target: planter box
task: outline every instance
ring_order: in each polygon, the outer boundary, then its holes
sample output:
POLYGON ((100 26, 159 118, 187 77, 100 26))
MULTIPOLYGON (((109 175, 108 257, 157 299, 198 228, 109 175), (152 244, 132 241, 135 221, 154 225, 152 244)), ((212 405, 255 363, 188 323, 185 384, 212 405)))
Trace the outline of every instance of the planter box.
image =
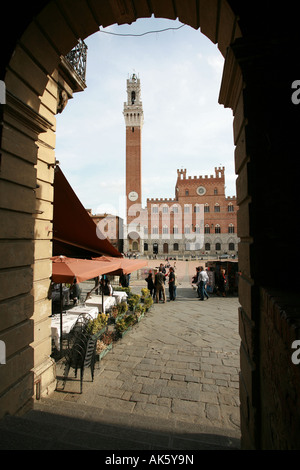
POLYGON ((111 317, 111 321, 112 323, 116 323, 117 321, 122 320, 125 315, 126 317, 126 312, 124 313, 122 313, 118 315, 114 318, 115 317, 111 317))
POLYGON ((96 362, 100 362, 106 355, 110 350, 111 352, 112 346, 113 348, 113 343, 112 343, 108 345, 104 350, 99 353, 96 353, 95 359, 96 357, 96 362))
POLYGON ((143 319, 145 314, 144 313, 142 314, 137 318, 137 322, 140 322, 142 319, 142 317, 143 319))
POLYGON ((123 338, 131 329, 132 331, 132 326, 129 326, 127 329, 122 332, 119 332, 120 337, 123 338))
POLYGON ((100 330, 96 333, 92 335, 91 334, 92 339, 96 339, 95 340, 99 339, 100 336, 104 333, 105 333, 106 329, 106 325, 104 328, 100 330))
POLYGON ((101 360, 112 348, 113 344, 112 343, 110 344, 100 353, 99 354, 99 359, 101 360))

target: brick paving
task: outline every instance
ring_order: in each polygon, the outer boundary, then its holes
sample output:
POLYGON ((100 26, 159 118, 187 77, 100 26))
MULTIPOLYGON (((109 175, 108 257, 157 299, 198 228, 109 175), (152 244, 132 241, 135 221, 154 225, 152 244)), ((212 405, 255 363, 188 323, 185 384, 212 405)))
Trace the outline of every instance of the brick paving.
MULTIPOLYGON (((238 301, 236 297, 227 298, 213 297, 205 301, 199 301, 195 292, 188 283, 182 282, 178 290, 176 302, 154 304, 152 308, 138 324, 122 338, 96 367, 94 382, 90 381, 90 371, 85 372, 83 387, 83 393, 79 394, 79 379, 67 381, 64 392, 56 391, 51 398, 50 404, 57 403, 64 404, 64 410, 82 410, 85 405, 97 411, 105 422, 118 423, 125 427, 142 426, 142 430, 173 432, 180 429, 185 436, 193 436, 191 448, 195 445, 196 434, 205 431, 206 435, 222 435, 235 440, 235 447, 240 437, 239 420, 239 353, 240 339, 238 333, 238 301)), ((144 284, 136 281, 132 291, 140 292, 144 284)))

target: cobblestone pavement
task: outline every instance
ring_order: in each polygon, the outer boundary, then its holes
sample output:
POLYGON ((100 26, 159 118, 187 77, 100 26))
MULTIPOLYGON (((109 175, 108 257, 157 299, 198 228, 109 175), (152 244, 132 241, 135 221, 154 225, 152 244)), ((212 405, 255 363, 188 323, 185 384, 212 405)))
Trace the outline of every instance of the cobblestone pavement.
MULTIPOLYGON (((237 440, 240 436, 239 421, 239 370, 238 299, 234 297, 228 298, 212 297, 208 300, 200 301, 190 285, 182 283, 178 289, 176 301, 155 304, 142 320, 118 342, 97 367, 93 383, 88 370, 84 374, 83 393, 79 394, 79 379, 68 381, 64 393, 55 392, 52 399, 84 406, 88 405, 108 416, 110 410, 118 415, 118 419, 129 425, 143 422, 143 426, 164 429, 179 428, 187 434, 196 432, 200 429, 217 430, 225 436, 230 436, 237 440)), ((132 289, 139 292, 144 283, 132 289)))

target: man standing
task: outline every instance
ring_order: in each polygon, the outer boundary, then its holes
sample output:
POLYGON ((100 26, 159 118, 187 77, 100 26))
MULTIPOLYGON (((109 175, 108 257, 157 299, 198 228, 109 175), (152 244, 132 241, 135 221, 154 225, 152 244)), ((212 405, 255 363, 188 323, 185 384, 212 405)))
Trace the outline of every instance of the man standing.
POLYGON ((165 277, 162 272, 162 268, 160 266, 158 273, 156 273, 155 278, 156 299, 156 303, 160 302, 159 301, 159 294, 161 291, 163 299, 163 303, 167 302, 166 301, 165 290, 164 281, 165 283, 165 277))
POLYGON ((205 288, 207 283, 209 279, 207 273, 203 268, 204 267, 200 266, 200 270, 198 278, 199 291, 200 295, 200 300, 204 301, 204 296, 208 299, 209 297, 207 293, 205 288))
POLYGON ((171 266, 169 269, 169 292, 170 302, 171 300, 175 301, 176 297, 176 276, 174 270, 175 269, 171 266))

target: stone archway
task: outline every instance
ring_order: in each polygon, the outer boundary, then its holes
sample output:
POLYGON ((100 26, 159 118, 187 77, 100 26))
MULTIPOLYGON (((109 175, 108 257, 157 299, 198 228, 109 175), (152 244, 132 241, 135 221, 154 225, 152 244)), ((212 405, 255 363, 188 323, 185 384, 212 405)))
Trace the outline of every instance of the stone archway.
MULTIPOLYGON (((9 401, 8 412, 13 413, 22 408, 34 395, 35 391, 31 384, 37 382, 42 393, 50 393, 54 383, 53 367, 50 359, 51 345, 49 337, 49 322, 50 302, 47 297, 51 267, 50 259, 51 254, 53 181, 55 162, 55 118, 59 85, 58 68, 61 60, 76 44, 79 37, 83 39, 96 31, 100 24, 104 27, 114 23, 130 23, 141 17, 155 16, 174 19, 178 16, 181 21, 197 29, 201 26, 201 31, 216 44, 224 57, 230 42, 241 36, 236 16, 225 1, 213 6, 203 1, 199 12, 179 6, 177 12, 174 4, 166 0, 154 4, 153 9, 143 1, 135 1, 135 10, 131 1, 112 1, 106 6, 101 2, 93 2, 93 7, 87 2, 70 2, 59 0, 58 2, 50 1, 27 28, 15 49, 9 64, 5 78, 7 97, 7 105, 5 109, 2 143, 6 161, 11 160, 11 166, 18 160, 18 176, 9 175, 6 194, 7 204, 6 210, 7 226, 13 218, 17 239, 24 237, 22 244, 28 246, 26 253, 7 260, 7 265, 13 262, 11 283, 19 288, 14 292, 8 292, 9 304, 19 312, 24 307, 20 307, 20 294, 26 306, 26 322, 23 315, 16 315, 14 327, 24 339, 21 349, 28 351, 20 353, 26 363, 27 372, 25 385, 22 371, 16 371, 11 382, 6 384, 8 392, 5 399, 9 401), (13 384, 26 389, 22 402, 12 398, 9 389, 13 384)), ((8 367, 16 366, 10 356, 19 353, 17 344, 13 349, 8 348, 8 367)))
MULTIPOLYGON (((241 355, 241 406, 243 445, 249 448, 258 448, 280 442, 267 420, 277 406, 269 400, 268 391, 273 387, 274 377, 269 373, 272 355, 260 357, 260 351, 268 350, 270 330, 280 337, 281 352, 275 354, 282 366, 274 374, 277 380, 288 366, 295 387, 300 387, 299 373, 290 366, 286 330, 292 338, 292 330, 270 305, 273 298, 269 286, 278 286, 276 264, 272 255, 277 248, 288 249, 290 241, 281 226, 274 222, 276 201, 289 204, 288 211, 291 215, 297 206, 291 176, 281 170, 282 155, 289 163, 297 133, 298 109, 290 102, 291 85, 296 78, 293 63, 298 54, 295 38, 299 33, 290 34, 290 15, 285 14, 289 10, 257 12, 258 6, 246 0, 241 7, 231 0, 206 0, 183 2, 164 0, 148 2, 144 0, 76 1, 58 0, 45 2, 45 8, 32 15, 32 21, 25 25, 23 34, 16 35, 14 52, 5 68, 6 104, 3 110, 1 134, 1 182, 2 252, 0 333, 6 347, 6 369, 0 369, 0 398, 2 414, 19 412, 29 404, 34 394, 34 384, 38 383, 43 393, 50 390, 54 380, 50 356, 48 287, 50 274, 53 174, 55 163, 55 115, 57 111, 58 77, 57 71, 61 58, 73 48, 79 37, 83 39, 96 31, 100 25, 130 23, 141 17, 179 18, 182 22, 198 29, 218 46, 225 59, 219 102, 233 110, 236 171, 238 175, 237 192, 239 208, 238 235, 241 240, 239 251, 241 276, 239 294, 242 307, 239 313, 242 342, 241 355), (277 178, 286 189, 284 197, 278 195, 277 178), (284 123, 280 120, 279 105, 284 111, 284 123), (263 197, 265 191, 271 196, 268 200, 263 197), (242 38, 241 26, 247 37, 242 38), (261 233, 261 221, 266 229, 261 233)), ((289 439, 288 424, 290 415, 295 426, 300 419, 296 398, 284 417, 276 416, 276 424, 289 439)), ((288 385, 284 384, 279 396, 288 394, 288 385)), ((283 258, 281 268, 288 269, 290 264, 283 258)), ((286 280, 280 283, 281 289, 289 287, 286 280)))

